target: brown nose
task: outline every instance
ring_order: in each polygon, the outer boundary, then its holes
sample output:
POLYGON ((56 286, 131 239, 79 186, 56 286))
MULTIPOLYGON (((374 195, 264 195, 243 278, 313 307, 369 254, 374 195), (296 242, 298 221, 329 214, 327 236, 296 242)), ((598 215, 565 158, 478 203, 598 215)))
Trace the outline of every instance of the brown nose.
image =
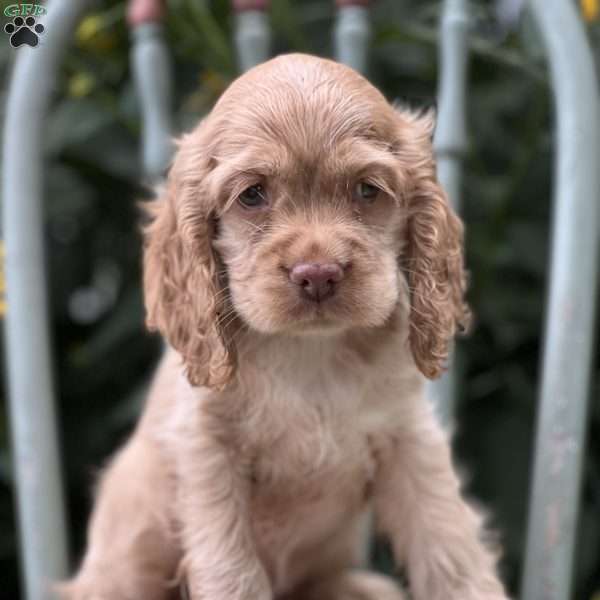
POLYGON ((290 280, 295 284, 299 286, 304 296, 309 299, 318 302, 330 297, 334 294, 336 285, 345 276, 342 267, 336 263, 319 264, 321 263, 300 263, 292 267, 289 274, 290 280))

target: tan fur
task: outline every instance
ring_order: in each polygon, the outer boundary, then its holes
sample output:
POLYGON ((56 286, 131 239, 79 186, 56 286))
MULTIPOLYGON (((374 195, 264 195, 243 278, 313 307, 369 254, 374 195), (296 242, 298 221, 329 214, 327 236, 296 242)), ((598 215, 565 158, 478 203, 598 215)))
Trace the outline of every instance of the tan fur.
POLYGON ((90 528, 88 549, 79 573, 62 591, 71 600, 167 600, 183 585, 192 600, 401 600, 403 592, 389 579, 364 571, 370 518, 391 541, 398 564, 406 566, 412 594, 418 600, 502 600, 507 597, 495 573, 495 556, 484 539, 479 515, 464 501, 451 463, 448 440, 423 393, 424 378, 441 374, 456 327, 466 325, 468 312, 463 300, 462 227, 437 183, 431 148, 431 117, 391 107, 369 83, 347 67, 312 57, 290 54, 267 62, 235 81, 197 130, 183 137, 165 189, 152 207, 153 220, 146 230, 144 281, 149 325, 160 330, 171 346, 161 363, 144 414, 132 438, 104 473, 90 528), (321 304, 304 301, 286 274, 300 261, 335 261, 346 271, 334 296, 321 304), (249 211, 236 201, 242 190, 261 183, 269 206, 249 211), (353 189, 363 180, 382 190, 372 205, 353 198, 353 189))

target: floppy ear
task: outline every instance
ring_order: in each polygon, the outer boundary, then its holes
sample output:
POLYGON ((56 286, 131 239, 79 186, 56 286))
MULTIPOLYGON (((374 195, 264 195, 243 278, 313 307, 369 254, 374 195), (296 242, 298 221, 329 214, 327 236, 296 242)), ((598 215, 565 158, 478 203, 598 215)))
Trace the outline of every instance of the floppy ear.
POLYGON ((463 226, 450 205, 445 193, 437 180, 431 140, 434 124, 433 113, 419 114, 404 110, 399 110, 401 138, 399 144, 399 154, 404 160, 408 175, 406 197, 407 219, 407 240, 401 262, 405 270, 410 292, 410 330, 409 339, 414 360, 423 374, 429 378, 435 378, 441 375, 445 368, 451 342, 457 330, 464 331, 468 326, 470 319, 469 309, 464 299, 466 288, 463 251, 463 226))
POLYGON ((151 203, 148 210, 152 220, 144 231, 144 288, 148 328, 159 330, 171 346, 182 355, 191 385, 222 389, 232 377, 234 369, 234 352, 227 342, 219 318, 222 311, 223 293, 219 293, 224 284, 220 283, 218 260, 212 247, 215 224, 215 205, 207 196, 208 192, 202 181, 209 168, 205 166, 204 173, 200 162, 195 159, 191 176, 185 173, 186 156, 178 156, 169 177, 166 190, 159 199, 151 203))

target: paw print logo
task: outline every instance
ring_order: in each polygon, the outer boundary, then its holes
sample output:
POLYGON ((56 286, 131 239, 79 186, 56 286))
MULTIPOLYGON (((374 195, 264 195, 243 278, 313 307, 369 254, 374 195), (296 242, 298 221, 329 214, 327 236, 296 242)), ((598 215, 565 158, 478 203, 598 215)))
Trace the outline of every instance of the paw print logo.
POLYGON ((41 24, 36 24, 36 19, 30 15, 25 19, 19 16, 13 19, 12 23, 7 23, 4 28, 5 32, 10 35, 10 44, 15 48, 25 44, 34 47, 38 45, 39 41, 39 36, 44 33, 45 27, 41 24))

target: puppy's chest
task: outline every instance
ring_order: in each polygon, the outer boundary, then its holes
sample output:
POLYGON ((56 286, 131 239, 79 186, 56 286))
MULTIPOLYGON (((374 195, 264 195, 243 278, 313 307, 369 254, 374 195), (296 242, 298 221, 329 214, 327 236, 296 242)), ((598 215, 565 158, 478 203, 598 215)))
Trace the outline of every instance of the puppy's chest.
POLYGON ((349 486, 359 488, 374 476, 375 460, 372 444, 373 432, 369 430, 370 415, 364 389, 355 382, 316 381, 309 385, 273 390, 273 394, 264 400, 251 418, 243 425, 240 450, 257 497, 269 496, 271 500, 302 496, 320 495, 349 486))

